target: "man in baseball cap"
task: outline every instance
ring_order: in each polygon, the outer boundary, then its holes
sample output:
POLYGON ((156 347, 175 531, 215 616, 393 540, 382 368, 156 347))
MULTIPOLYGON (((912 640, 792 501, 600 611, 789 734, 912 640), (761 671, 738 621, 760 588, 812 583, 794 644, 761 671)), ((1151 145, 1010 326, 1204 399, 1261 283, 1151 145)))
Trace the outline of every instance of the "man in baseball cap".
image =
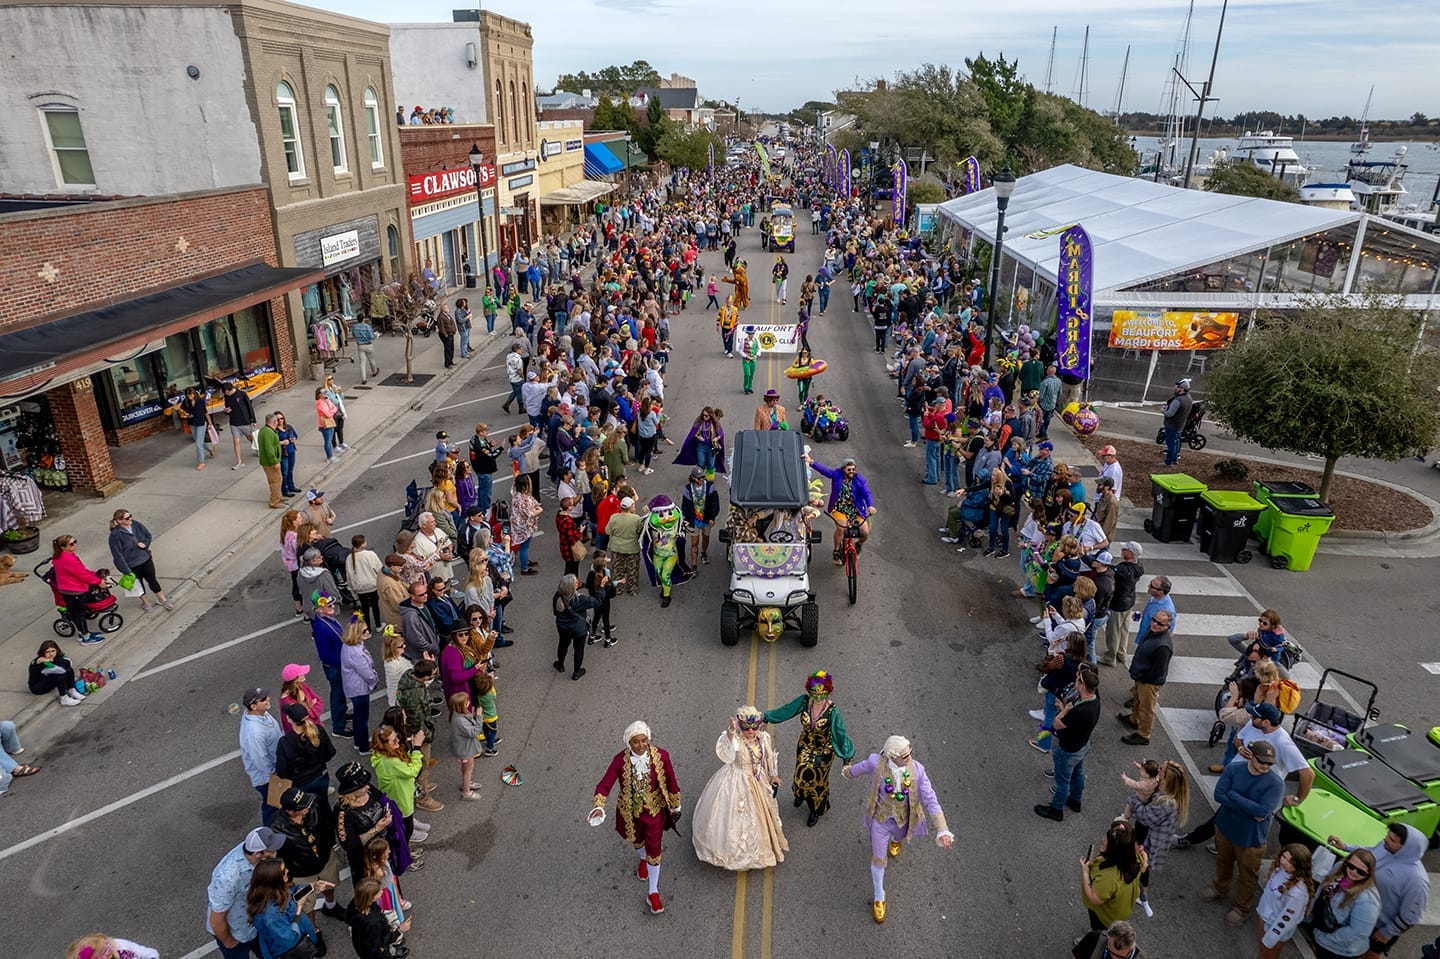
POLYGON ((268 828, 260 827, 249 832, 242 842, 226 853, 214 868, 207 888, 208 914, 207 924, 218 945, 221 955, 227 959, 241 959, 249 955, 258 938, 258 933, 249 915, 247 899, 254 867, 264 860, 274 858, 284 842, 283 838, 268 828))
POLYGON ((1229 897, 1232 873, 1238 873, 1234 904, 1225 917, 1227 925, 1237 928, 1245 924, 1256 901, 1258 890, 1258 873, 1274 813, 1281 807, 1285 790, 1284 781, 1275 769, 1276 751, 1272 743, 1261 740, 1251 744, 1248 761, 1228 763, 1215 787, 1214 795, 1219 805, 1215 815, 1216 872, 1214 882, 1200 894, 1206 901, 1223 901, 1229 897))
POLYGON ((1174 393, 1165 406, 1163 412, 1163 436, 1166 446, 1164 465, 1169 466, 1178 465, 1182 433, 1191 413, 1193 401, 1189 394, 1191 383, 1189 378, 1182 378, 1176 382, 1174 393))

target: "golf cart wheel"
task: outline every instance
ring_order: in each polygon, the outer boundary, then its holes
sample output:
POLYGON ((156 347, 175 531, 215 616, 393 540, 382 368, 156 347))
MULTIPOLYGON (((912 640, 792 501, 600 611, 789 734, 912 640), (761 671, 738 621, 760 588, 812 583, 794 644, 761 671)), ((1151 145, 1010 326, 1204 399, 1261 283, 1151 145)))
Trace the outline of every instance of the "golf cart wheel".
POLYGON ((1217 720, 1212 726, 1209 732, 1208 739, 1208 744, 1212 747, 1216 745, 1224 736, 1226 729, 1226 723, 1217 720))
POLYGON ((1235 558, 1237 563, 1244 564, 1248 563, 1252 560, 1253 556, 1252 552, 1247 549, 1242 549, 1237 553, 1235 558))
POLYGON ((812 602, 804 604, 801 608, 800 629, 799 641, 801 645, 808 648, 813 647, 818 643, 819 613, 818 604, 812 602))
POLYGON ((69 638, 74 636, 76 631, 73 623, 67 618, 61 617, 52 622, 52 628, 57 635, 63 638, 69 638))
POLYGON ((124 622, 123 617, 119 613, 112 610, 105 613, 99 617, 97 622, 101 632, 110 633, 117 631, 122 627, 124 622))
POLYGON ((1288 566, 1288 558, 1283 556, 1272 556, 1271 561, 1272 568, 1279 570, 1285 570, 1288 566))
POLYGON ((1204 435, 1196 433, 1187 439, 1187 444, 1191 450, 1196 451, 1203 450, 1206 446, 1208 441, 1204 435))
POLYGON ((729 601, 722 603, 720 614, 720 636, 722 644, 728 646, 736 646, 739 640, 739 608, 737 604, 729 601))
POLYGON ((847 441, 849 437, 849 429, 848 427, 838 430, 837 436, 840 441, 847 441))
POLYGON ((1154 528, 1152 519, 1146 518, 1143 523, 1143 527, 1146 533, 1153 534, 1154 528))

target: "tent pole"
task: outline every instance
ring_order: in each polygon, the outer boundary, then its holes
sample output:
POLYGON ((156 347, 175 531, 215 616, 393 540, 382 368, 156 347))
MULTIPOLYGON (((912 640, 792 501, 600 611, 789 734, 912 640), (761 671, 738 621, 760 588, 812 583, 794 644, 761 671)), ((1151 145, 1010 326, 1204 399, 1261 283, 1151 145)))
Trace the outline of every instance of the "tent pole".
POLYGON ((1151 357, 1141 401, 1143 404, 1148 398, 1148 393, 1158 361, 1158 350, 1151 350, 1151 357))

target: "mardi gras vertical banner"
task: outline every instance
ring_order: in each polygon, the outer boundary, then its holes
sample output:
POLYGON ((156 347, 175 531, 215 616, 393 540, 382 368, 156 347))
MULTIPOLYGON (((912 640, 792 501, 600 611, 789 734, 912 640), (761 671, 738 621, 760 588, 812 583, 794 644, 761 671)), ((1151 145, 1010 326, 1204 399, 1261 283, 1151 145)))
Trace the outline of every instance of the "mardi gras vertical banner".
POLYGON ((840 181, 839 188, 843 191, 845 196, 850 196, 851 180, 851 158, 848 148, 841 150, 840 157, 840 171, 839 169, 840 181))
POLYGON ((1091 243, 1085 230, 1078 224, 1066 230, 1060 239, 1060 256, 1058 272, 1057 361, 1058 372, 1088 380, 1090 365, 1091 312, 1093 257, 1091 243))
POLYGON ((713 180, 714 170, 714 162, 715 158, 714 153, 714 145, 712 141, 708 147, 707 177, 713 180))
POLYGON ((837 188, 838 172, 838 158, 834 144, 827 144, 826 149, 826 161, 827 185, 833 189, 837 188))
POLYGON ((980 165, 978 159, 972 155, 964 161, 964 191, 966 195, 977 192, 981 189, 980 165))
POLYGON ((905 217, 908 173, 906 162, 901 157, 893 167, 894 180, 893 187, 892 210, 894 222, 899 226, 903 225, 905 217))

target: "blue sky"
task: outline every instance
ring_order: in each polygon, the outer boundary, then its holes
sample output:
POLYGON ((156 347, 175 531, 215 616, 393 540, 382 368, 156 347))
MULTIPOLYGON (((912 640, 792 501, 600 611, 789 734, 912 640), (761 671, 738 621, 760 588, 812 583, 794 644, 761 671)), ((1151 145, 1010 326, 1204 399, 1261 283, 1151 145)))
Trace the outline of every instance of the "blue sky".
MULTIPOLYGON (((485 7, 533 24, 536 87, 547 90, 558 74, 647 58, 663 75, 677 72, 697 79, 702 95, 768 111, 787 109, 810 99, 830 100, 835 90, 926 61, 958 66, 977 51, 1020 58, 1020 68, 1037 87, 1044 84, 1053 26, 1059 28, 1052 89, 1067 96, 1075 93, 1084 29, 1091 28, 1087 106, 1108 111, 1114 105, 1126 44, 1133 45, 1124 101, 1126 110, 1160 111, 1164 86, 1184 25, 1188 0, 1016 0, 979 4, 940 0, 914 0, 900 7, 904 16, 885 19, 885 6, 869 0, 725 0, 553 0, 533 5, 504 0, 485 7)), ((1226 116, 1262 108, 1311 116, 1360 115, 1371 83, 1376 87, 1372 118, 1402 118, 1417 111, 1440 117, 1440 100, 1430 79, 1440 52, 1440 3, 1435 0, 1231 0, 1213 93, 1220 99, 1206 111, 1226 116)), ((449 21, 456 3, 439 0, 326 0, 313 5, 381 22, 449 21)), ((1188 76, 1197 87, 1207 72, 1220 11, 1220 1, 1196 0, 1188 76)))

